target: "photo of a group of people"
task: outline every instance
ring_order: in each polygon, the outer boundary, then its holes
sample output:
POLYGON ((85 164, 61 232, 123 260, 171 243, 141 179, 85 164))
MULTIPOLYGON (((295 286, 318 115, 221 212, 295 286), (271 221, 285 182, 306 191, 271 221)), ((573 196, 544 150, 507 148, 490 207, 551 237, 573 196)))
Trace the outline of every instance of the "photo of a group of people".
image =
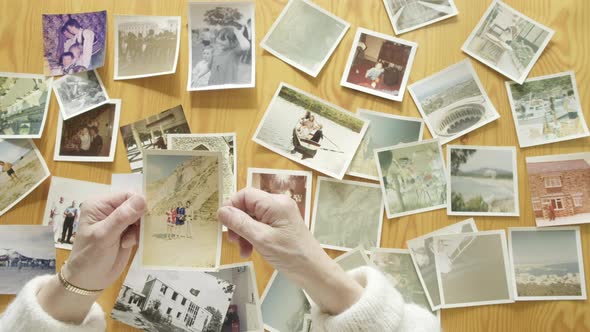
POLYGON ((94 70, 64 76, 58 79, 54 82, 53 86, 63 119, 68 119, 104 104, 108 102, 109 97, 97 72, 94 70))

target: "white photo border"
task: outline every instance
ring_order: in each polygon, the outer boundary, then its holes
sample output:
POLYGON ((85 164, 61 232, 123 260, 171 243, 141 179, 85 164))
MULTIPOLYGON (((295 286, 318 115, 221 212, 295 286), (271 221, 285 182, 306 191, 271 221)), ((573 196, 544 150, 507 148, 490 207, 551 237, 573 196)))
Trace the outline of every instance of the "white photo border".
POLYGON ((459 12, 453 0, 448 0, 450 5, 453 10, 454 11, 450 14, 428 21, 422 23, 405 29, 398 29, 397 24, 397 20, 394 21, 393 16, 394 16, 390 8, 387 3, 387 0, 383 0, 384 5, 386 9, 388 16, 394 31, 396 35, 399 35, 408 32, 430 25, 447 19, 458 15, 459 12))

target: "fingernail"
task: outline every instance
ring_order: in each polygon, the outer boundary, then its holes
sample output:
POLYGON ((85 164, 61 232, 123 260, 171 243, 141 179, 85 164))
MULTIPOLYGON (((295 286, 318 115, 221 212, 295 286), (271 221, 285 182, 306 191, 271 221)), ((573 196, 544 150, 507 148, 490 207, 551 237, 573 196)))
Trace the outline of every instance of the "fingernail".
POLYGON ((133 208, 138 211, 141 211, 145 209, 146 205, 145 199, 144 199, 142 195, 136 195, 138 194, 134 195, 127 201, 129 205, 133 208))
POLYGON ((223 207, 218 210, 218 218, 221 219, 228 219, 231 215, 233 212, 231 207, 227 206, 225 207, 223 207))

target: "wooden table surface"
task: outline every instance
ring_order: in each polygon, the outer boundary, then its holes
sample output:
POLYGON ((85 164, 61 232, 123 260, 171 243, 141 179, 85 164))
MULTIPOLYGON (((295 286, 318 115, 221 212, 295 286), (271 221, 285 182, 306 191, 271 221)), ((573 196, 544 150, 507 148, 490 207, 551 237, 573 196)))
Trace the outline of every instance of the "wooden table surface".
MULTIPOLYGON (((420 117, 416 107, 407 91, 403 103, 393 102, 343 87, 339 84, 357 26, 392 35, 393 30, 381 0, 315 0, 319 5, 349 22, 351 28, 317 78, 309 77, 261 49, 258 45, 288 0, 256 0, 256 88, 189 93, 185 91, 188 71, 187 5, 185 0, 0 0, 0 72, 42 73, 43 60, 41 14, 46 13, 71 13, 104 10, 108 11, 108 35, 106 65, 98 70, 110 97, 122 99, 121 125, 129 123, 182 103, 193 133, 236 132, 238 144, 238 188, 245 187, 248 167, 302 169, 299 165, 252 142, 251 138, 279 82, 284 81, 354 112, 360 107, 391 114, 420 117), (176 74, 135 80, 113 81, 114 56, 113 14, 162 15, 181 15, 182 21, 180 57, 176 74)), ((586 119, 590 119, 590 99, 588 83, 590 79, 590 37, 590 0, 506 0, 509 5, 557 31, 528 77, 533 77, 571 70, 575 72, 586 119)), ((511 304, 442 310, 442 326, 447 331, 590 331, 590 304, 586 301, 552 301, 548 302, 522 302, 511 304)), ((419 46, 408 84, 410 84, 468 57, 459 50, 491 1, 487 0, 455 0, 460 12, 458 16, 402 35, 406 39, 417 42, 419 46)), ((53 95, 43 138, 35 140, 53 175, 110 184, 111 173, 126 173, 130 170, 122 140, 118 140, 115 163, 101 163, 53 162, 56 127, 59 109, 53 95)), ((477 145, 518 146, 516 135, 504 82, 506 78, 472 59, 473 65, 501 118, 467 135, 463 143, 477 145)), ((589 151, 590 138, 518 150, 518 162, 521 216, 517 218, 495 217, 475 217, 479 230, 503 229, 512 226, 534 226, 525 166, 525 157, 552 154, 589 151)), ((404 248, 407 240, 464 219, 447 216, 445 209, 384 221, 382 247, 404 248)), ((41 224, 49 186, 48 180, 1 218, 0 224, 41 224)), ((254 254, 258 288, 261 293, 274 270, 270 265, 254 254)), ((99 301, 107 313, 113 307, 122 278, 103 293, 99 301)), ((236 247, 224 240, 222 264, 241 261, 236 247)), ((586 267, 590 266, 590 227, 582 226, 582 239, 586 267)), ((134 331, 131 327, 107 319, 109 331, 134 331)), ((4 309, 13 296, 0 296, 0 311, 4 309)), ((68 251, 58 250, 58 265, 67 257, 68 251)), ((340 253, 330 252, 333 257, 340 253)))

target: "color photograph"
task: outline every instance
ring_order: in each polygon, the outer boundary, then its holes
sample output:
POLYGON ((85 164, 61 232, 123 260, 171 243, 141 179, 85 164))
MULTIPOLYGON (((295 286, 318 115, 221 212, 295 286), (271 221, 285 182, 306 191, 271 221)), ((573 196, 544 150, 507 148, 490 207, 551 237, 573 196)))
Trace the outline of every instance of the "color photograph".
POLYGON ((60 109, 61 115, 66 120, 95 108, 108 102, 109 98, 102 82, 97 72, 93 70, 64 76, 54 81, 53 87, 60 109))
POLYGON ((384 0, 385 7, 394 30, 397 35, 417 29, 443 20, 457 15, 458 11, 453 0, 384 0))
POLYGON ((306 321, 306 316, 311 313, 311 306, 302 290, 294 284, 282 274, 276 270, 271 277, 261 297, 262 305, 262 315, 265 329, 271 332, 294 332, 309 331, 304 329, 306 321))

